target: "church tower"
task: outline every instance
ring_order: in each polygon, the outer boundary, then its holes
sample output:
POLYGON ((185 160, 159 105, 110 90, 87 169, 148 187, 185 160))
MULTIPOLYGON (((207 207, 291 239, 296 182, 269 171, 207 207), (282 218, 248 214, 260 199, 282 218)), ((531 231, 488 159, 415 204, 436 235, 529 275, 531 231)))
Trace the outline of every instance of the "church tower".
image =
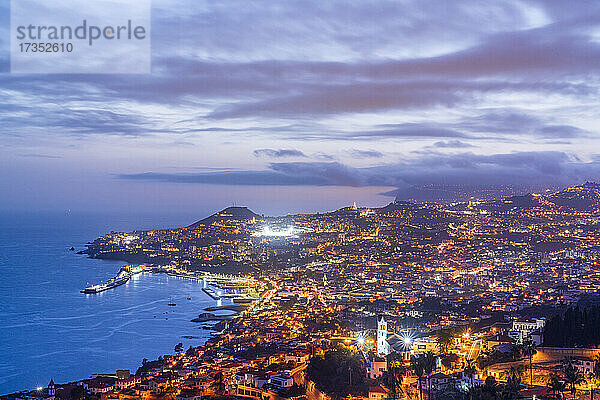
POLYGON ((48 385, 47 390, 48 390, 48 394, 49 398, 53 399, 55 396, 55 385, 53 380, 52 378, 48 385))
POLYGON ((382 316, 378 318, 377 327, 377 353, 380 355, 389 355, 389 345, 387 341, 388 331, 387 323, 382 316))

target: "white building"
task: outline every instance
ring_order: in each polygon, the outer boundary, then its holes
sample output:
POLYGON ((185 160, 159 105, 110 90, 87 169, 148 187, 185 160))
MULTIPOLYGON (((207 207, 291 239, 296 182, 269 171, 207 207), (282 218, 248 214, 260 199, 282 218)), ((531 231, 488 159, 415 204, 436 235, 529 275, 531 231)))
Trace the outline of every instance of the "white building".
POLYGON ((522 318, 512 321, 512 329, 508 335, 514 339, 517 344, 521 344, 525 340, 532 340, 536 345, 540 345, 542 340, 541 334, 545 325, 546 321, 544 318, 537 319, 537 318, 532 319, 526 318, 522 318))
POLYGON ((387 323, 382 316, 378 318, 377 333, 377 351, 378 355, 383 356, 387 356, 390 352, 390 348, 389 344, 387 340, 388 336, 388 330, 387 323))
POLYGON ((382 375, 387 371, 387 360, 383 357, 374 357, 368 361, 370 362, 367 367, 367 377, 371 379, 376 379, 382 375))

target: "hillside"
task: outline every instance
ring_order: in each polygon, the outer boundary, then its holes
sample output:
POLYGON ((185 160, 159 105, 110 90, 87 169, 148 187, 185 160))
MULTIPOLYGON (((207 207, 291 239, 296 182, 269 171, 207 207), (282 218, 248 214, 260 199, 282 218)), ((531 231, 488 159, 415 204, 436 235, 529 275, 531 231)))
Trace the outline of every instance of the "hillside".
POLYGON ((523 210, 535 208, 540 208, 551 209, 551 208, 587 212, 600 209, 600 184, 588 182, 584 184, 568 188, 555 193, 542 195, 536 194, 528 194, 517 196, 508 197, 500 200, 489 202, 482 207, 485 209, 493 209, 501 211, 518 210, 523 210))
POLYGON ((242 220, 249 220, 253 218, 262 219, 263 217, 255 213, 246 207, 229 207, 212 215, 208 217, 196 222, 188 227, 193 229, 198 227, 212 224, 216 222, 222 221, 235 220, 241 221, 242 220))

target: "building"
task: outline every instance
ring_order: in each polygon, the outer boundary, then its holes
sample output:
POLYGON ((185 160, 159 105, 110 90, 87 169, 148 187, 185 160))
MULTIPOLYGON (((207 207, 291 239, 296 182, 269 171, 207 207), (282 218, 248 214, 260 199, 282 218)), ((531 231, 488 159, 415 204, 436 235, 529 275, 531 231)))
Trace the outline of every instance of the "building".
POLYGON ((425 353, 430 351, 434 352, 437 351, 439 347, 437 341, 434 337, 424 337, 415 339, 412 343, 412 350, 414 354, 420 354, 425 353))
POLYGON ((366 373, 368 378, 372 379, 376 379, 382 375, 387 371, 387 360, 383 357, 374 357, 369 360, 369 364, 368 364, 366 373))
POLYGON ((387 340, 388 336, 388 327, 386 322, 383 316, 378 318, 377 331, 377 351, 378 355, 383 356, 387 356, 390 352, 390 348, 389 344, 387 340))
POLYGON ((595 360, 589 357, 577 356, 573 357, 572 356, 573 364, 579 371, 585 375, 588 375, 593 373, 595 365, 595 360))
POLYGON ((508 335, 513 338, 517 344, 522 344, 524 340, 532 340, 536 345, 540 345, 542 340, 541 333, 545 325, 546 320, 543 318, 538 319, 536 318, 532 319, 526 318, 520 318, 512 321, 512 328, 508 335))
POLYGON ((384 400, 389 398, 389 389, 386 388, 380 385, 377 386, 369 388, 368 395, 368 399, 371 400, 384 400))
POLYGON ((284 372, 279 374, 271 376, 269 380, 269 384, 273 385, 276 389, 284 389, 288 388, 292 386, 294 382, 292 377, 288 374, 288 373, 284 372))

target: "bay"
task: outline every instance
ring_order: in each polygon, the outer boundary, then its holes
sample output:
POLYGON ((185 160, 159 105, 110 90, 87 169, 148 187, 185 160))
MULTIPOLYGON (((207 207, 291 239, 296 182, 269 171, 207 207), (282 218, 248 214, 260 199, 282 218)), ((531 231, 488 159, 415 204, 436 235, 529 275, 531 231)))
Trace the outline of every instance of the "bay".
POLYGON ((130 369, 133 373, 144 358, 155 359, 160 355, 173 353, 174 346, 181 341, 186 347, 202 345, 209 336, 208 331, 189 321, 206 307, 217 303, 201 291, 201 282, 159 274, 145 273, 135 277, 127 284, 99 294, 85 295, 78 292, 85 286, 105 281, 114 275, 125 262, 94 260, 70 250, 71 245, 81 251, 86 242, 112 230, 125 231, 163 227, 177 227, 193 223, 197 216, 172 214, 168 215, 139 214, 129 215, 92 212, 88 213, 53 212, 9 213, 0 213, 0 395, 46 385, 51 378, 58 382, 66 382, 85 378, 94 373, 114 373, 116 369, 130 369), (168 306, 172 301, 177 306, 168 306))

